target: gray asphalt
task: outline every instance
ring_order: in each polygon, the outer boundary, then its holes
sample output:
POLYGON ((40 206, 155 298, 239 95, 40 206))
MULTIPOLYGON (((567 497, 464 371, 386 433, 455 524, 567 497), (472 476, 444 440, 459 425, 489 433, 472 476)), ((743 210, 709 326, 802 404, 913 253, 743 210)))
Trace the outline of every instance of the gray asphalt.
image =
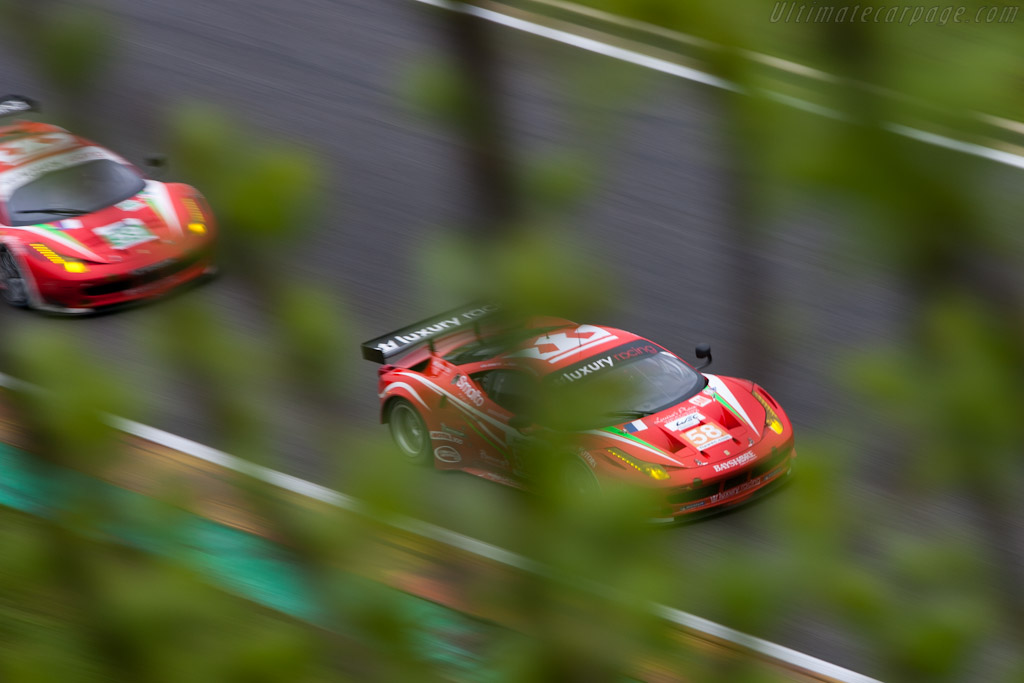
MULTIPOLYGON (((216 3, 119 0, 108 3, 117 21, 116 66, 98 85, 90 104, 102 125, 94 137, 133 160, 161 146, 161 124, 168 106, 193 99, 230 108, 242 124, 314 150, 332 178, 322 221, 286 267, 337 292, 355 323, 349 331, 353 342, 381 334, 454 303, 423 282, 417 256, 434 244, 437 226, 457 226, 467 217, 466 184, 453 137, 412 112, 402 93, 410 68, 440 53, 438 13, 407 0, 299 0, 285 4, 262 0, 221 0, 216 3)), ((724 134, 709 89, 505 30, 499 34, 517 150, 533 153, 573 143, 578 121, 613 117, 612 133, 599 139, 602 166, 589 199, 573 214, 569 248, 607 261, 595 275, 618 296, 604 323, 636 331, 688 355, 697 341, 713 343, 716 371, 728 375, 751 336, 731 294, 734 278, 724 134), (609 83, 627 82, 633 94, 595 108, 568 101, 579 67, 607 71, 609 83)), ((850 224, 829 203, 794 187, 792 207, 765 224, 771 232, 763 253, 782 344, 772 365, 757 378, 786 406, 802 437, 852 438, 840 425, 859 413, 856 404, 832 378, 849 353, 903 340, 910 311, 896 272, 845 236, 850 224)), ((154 323, 154 306, 91 319, 46 321, 11 311, 2 312, 4 326, 47 324, 73 335, 134 379, 140 417, 155 426, 219 447, 217 426, 197 409, 204 389, 159 366, 142 342, 154 323)), ((723 552, 730 544, 761 545, 755 515, 779 503, 771 496, 745 514, 732 514, 666 532, 666 548, 684 572, 689 562, 723 552)), ((878 665, 861 646, 823 623, 793 620, 760 635, 869 675, 878 665)), ((299 407, 273 410, 283 470, 338 486, 336 457, 318 452, 299 407)), ((949 511, 900 508, 897 493, 887 489, 888 455, 859 439, 852 442, 860 478, 849 485, 866 508, 883 499, 924 529, 942 523, 949 511)), ((432 520, 488 540, 488 531, 471 520, 454 518, 444 500, 493 498, 514 505, 515 494, 471 477, 437 475, 438 500, 432 520)), ((260 335, 263 329, 260 302, 231 274, 183 296, 208 297, 242 333, 260 335)), ((357 429, 373 429, 376 408, 374 366, 358 361, 356 345, 340 350, 355 360, 346 370, 351 396, 342 420, 357 429)), ((8 46, 0 54, 0 91, 55 98, 8 46)), ((921 146, 920 154, 936 163, 973 163, 989 187, 1009 190, 1018 179, 1013 172, 921 146)), ((1013 207, 1006 203, 999 220, 1009 222, 1013 207)), ((864 422, 861 434, 878 426, 864 422)))

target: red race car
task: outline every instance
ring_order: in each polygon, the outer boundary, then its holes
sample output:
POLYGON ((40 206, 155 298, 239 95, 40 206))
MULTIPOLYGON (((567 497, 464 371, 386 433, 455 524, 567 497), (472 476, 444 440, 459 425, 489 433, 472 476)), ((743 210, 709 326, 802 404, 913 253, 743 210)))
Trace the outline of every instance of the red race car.
MULTIPOLYGON (((512 325, 502 321, 495 305, 477 305, 456 309, 362 344, 363 357, 378 362, 382 422, 387 423, 399 449, 411 462, 432 462, 437 469, 456 469, 516 487, 529 489, 539 470, 538 458, 562 457, 564 484, 578 491, 596 493, 611 483, 622 482, 648 489, 657 501, 652 515, 658 522, 741 502, 788 474, 795 455, 793 430, 782 408, 765 390, 748 380, 704 374, 656 343, 619 329, 574 323, 560 318, 535 318, 512 325)), ((696 354, 710 364, 710 347, 699 345, 696 354)))
MULTIPOLYGON (((114 153, 50 124, 19 120, 0 127, 0 293, 8 304, 64 313, 80 313, 161 294, 212 271, 213 216, 203 196, 188 185, 147 180, 137 168, 114 153)), ((32 100, 18 96, 0 97, 0 117, 37 110, 32 100)))

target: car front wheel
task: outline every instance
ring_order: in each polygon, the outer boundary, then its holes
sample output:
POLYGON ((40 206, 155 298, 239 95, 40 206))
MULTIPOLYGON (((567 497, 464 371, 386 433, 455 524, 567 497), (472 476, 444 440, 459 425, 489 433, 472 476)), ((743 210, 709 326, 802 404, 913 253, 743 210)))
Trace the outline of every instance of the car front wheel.
POLYGON ((9 249, 3 248, 0 252, 0 283, 3 299, 9 304, 16 307, 26 307, 28 303, 28 293, 27 284, 14 255, 9 249))

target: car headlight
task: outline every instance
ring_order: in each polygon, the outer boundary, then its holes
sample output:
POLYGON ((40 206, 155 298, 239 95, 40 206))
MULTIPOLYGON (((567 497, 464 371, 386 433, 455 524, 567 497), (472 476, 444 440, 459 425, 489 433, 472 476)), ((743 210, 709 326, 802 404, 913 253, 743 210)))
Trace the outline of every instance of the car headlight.
POLYGON ((44 244, 40 243, 31 243, 30 246, 52 263, 64 266, 65 270, 70 273, 83 273, 88 272, 88 268, 85 263, 77 259, 63 256, 58 254, 44 244))
POLYGON ((669 474, 662 466, 637 459, 617 448, 611 447, 606 449, 606 451, 623 463, 647 475, 656 480, 664 480, 669 478, 669 474))
POLYGON ((186 197, 181 200, 189 216, 187 227, 190 232, 201 235, 207 233, 207 222, 206 217, 195 198, 191 197, 186 197))
POLYGON ((777 434, 782 434, 783 430, 783 426, 777 414, 767 400, 761 394, 756 388, 752 394, 765 410, 766 414, 765 422, 765 426, 768 427, 777 434))

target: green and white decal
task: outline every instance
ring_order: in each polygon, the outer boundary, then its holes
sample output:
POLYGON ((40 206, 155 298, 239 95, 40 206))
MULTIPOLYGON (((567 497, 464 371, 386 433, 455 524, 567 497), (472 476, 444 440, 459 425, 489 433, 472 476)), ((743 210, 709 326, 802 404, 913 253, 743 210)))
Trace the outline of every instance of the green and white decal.
POLYGON ((713 391, 714 399, 724 406, 728 410, 738 419, 747 424, 753 432, 760 434, 760 430, 757 429, 729 388, 718 376, 710 374, 704 374, 708 381, 708 388, 713 391))
POLYGON ((158 238, 150 231, 141 220, 128 218, 109 225, 93 229, 95 233, 102 237, 115 249, 123 250, 158 238))

